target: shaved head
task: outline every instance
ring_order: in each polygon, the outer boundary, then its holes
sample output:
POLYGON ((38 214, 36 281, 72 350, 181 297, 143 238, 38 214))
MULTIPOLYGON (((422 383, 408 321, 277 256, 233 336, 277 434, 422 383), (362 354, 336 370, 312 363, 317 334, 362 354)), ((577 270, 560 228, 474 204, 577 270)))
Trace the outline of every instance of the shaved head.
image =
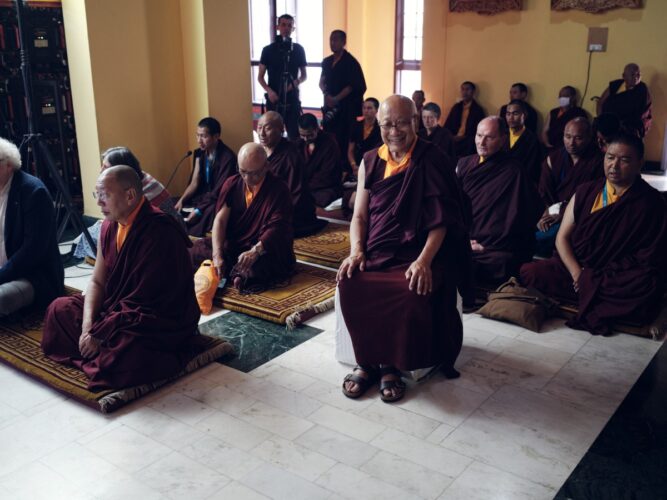
POLYGON ((238 159, 239 165, 252 164, 260 163, 261 165, 267 161, 267 157, 266 153, 264 149, 261 145, 254 143, 245 143, 240 149, 238 153, 238 159))
POLYGON ((134 189, 137 194, 140 195, 143 189, 141 180, 134 169, 126 165, 116 165, 118 166, 113 166, 106 169, 100 175, 99 180, 107 179, 112 180, 123 190, 134 189))
POLYGON ((416 139, 416 135, 418 128, 419 115, 413 100, 405 96, 397 95, 392 95, 381 104, 379 112, 379 118, 382 140, 387 146, 393 158, 400 161, 412 146, 416 139))
POLYGON ((268 111, 260 117, 257 126, 257 132, 260 143, 263 147, 270 151, 280 142, 284 129, 284 123, 280 114, 274 111, 268 111))
POLYGON ((134 169, 126 165, 118 165, 104 169, 97 179, 95 197, 105 219, 125 224, 128 217, 139 204, 143 198, 143 193, 142 182, 134 169))
POLYGON ((278 112, 274 111, 267 111, 260 117, 260 121, 262 121, 265 123, 269 123, 274 124, 280 127, 284 127, 284 122, 282 116, 278 112))
POLYGON ((399 95, 392 95, 382 102, 379 112, 379 118, 381 119, 388 114, 390 109, 399 111, 405 114, 412 114, 417 115, 417 111, 416 106, 413 100, 405 96, 399 95))
POLYGON ((263 146, 255 143, 246 143, 240 149, 238 153, 239 174, 249 189, 254 188, 262 183, 269 169, 267 158, 267 154, 263 146))

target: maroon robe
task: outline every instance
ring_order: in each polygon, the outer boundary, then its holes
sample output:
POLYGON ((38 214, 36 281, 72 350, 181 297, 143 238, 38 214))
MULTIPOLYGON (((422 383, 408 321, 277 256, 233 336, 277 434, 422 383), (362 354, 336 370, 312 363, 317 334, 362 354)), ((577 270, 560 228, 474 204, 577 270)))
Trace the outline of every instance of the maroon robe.
POLYGON ((521 264, 532 260, 535 244, 535 227, 544 209, 535 186, 527 177, 518 163, 505 152, 500 151, 480 164, 478 155, 471 155, 458 161, 457 171, 467 202, 471 224, 469 237, 485 247, 484 252, 473 252, 475 282, 493 285, 499 283, 516 274, 521 264))
MULTIPOLYGON (((475 153, 475 144, 474 140, 479 122, 485 118, 486 114, 483 108, 473 99, 471 105, 468 117, 466 122, 464 136, 463 140, 455 140, 455 151, 457 159, 469 155, 475 153)), ((455 137, 460 127, 462 119, 464 104, 462 100, 452 107, 444 125, 451 133, 455 137)))
POLYGON ((357 363, 364 365, 388 364, 403 370, 410 370, 441 364, 446 371, 452 368, 461 348, 462 340, 462 324, 456 306, 456 289, 469 280, 465 273, 469 270, 470 248, 463 217, 461 194, 451 168, 442 168, 447 159, 433 144, 418 139, 407 170, 383 180, 386 163, 378 157, 376 149, 365 154, 366 181, 365 187, 370 191, 367 238, 365 243, 366 271, 356 271, 351 278, 345 278, 339 282, 340 306, 351 337, 357 363), (439 227, 446 227, 446 236, 432 263, 433 292, 425 296, 409 290, 405 272, 417 258, 424 247, 429 231, 439 227))
POLYGON ((561 212, 563 214, 567 203, 580 185, 604 177, 603 157, 600 151, 591 143, 575 165, 564 147, 550 151, 548 158, 551 168, 546 159, 543 163, 539 186, 540 196, 547 207, 562 201, 561 212))
MULTIPOLYGON (((432 143, 441 149, 441 151, 454 160, 456 157, 454 142, 452 134, 449 130, 437 124, 430 136, 425 128, 419 130, 418 135, 421 138, 432 143)), ((421 119, 419 123, 423 123, 421 119)))
POLYGON ((552 109, 549 114, 549 127, 547 133, 548 141, 552 148, 556 149, 564 146, 563 138, 565 127, 568 122, 578 117, 583 117, 589 119, 586 113, 582 108, 575 106, 567 109, 563 114, 559 116, 561 108, 560 107, 552 109))
POLYGON ((89 390, 120 388, 148 383, 174 375, 183 369, 197 343, 197 326, 200 314, 194 291, 194 282, 187 249, 191 244, 183 229, 168 215, 144 202, 120 251, 116 249, 117 222, 104 221, 99 239, 106 271, 103 303, 90 331, 91 336, 101 342, 100 352, 93 359, 83 359, 79 351, 84 299, 82 295, 56 299, 47 310, 43 332, 42 349, 48 357, 58 362, 80 368, 89 378, 89 390))
POLYGON ((193 222, 188 225, 188 233, 193 236, 201 237, 211 230, 216 212, 215 208, 220 190, 225 181, 231 176, 237 173, 238 167, 236 154, 221 141, 218 141, 213 161, 210 166, 208 180, 206 176, 206 153, 199 149, 195 154, 194 164, 199 158, 199 181, 198 190, 189 201, 188 205, 199 210, 202 214, 195 218, 193 222))
POLYGON ((609 95, 603 104, 602 109, 602 113, 612 113, 618 116, 623 127, 630 132, 638 134, 639 137, 644 137, 650 127, 652 119, 652 100, 651 95, 645 83, 641 82, 631 89, 620 93, 617 92, 623 83, 622 78, 609 83, 609 95))
POLYGON ((620 319, 633 320, 648 324, 657 314, 663 294, 667 267, 667 206, 661 194, 639 177, 618 201, 593 213, 591 209, 606 180, 601 179, 584 184, 577 189, 574 208, 575 227, 570 239, 576 259, 583 268, 579 281, 579 294, 574 293, 570 274, 557 253, 550 259, 528 263, 521 268, 521 281, 540 290, 546 294, 578 303, 578 315, 567 323, 570 327, 589 331, 594 334, 609 334, 611 321, 620 319))
POLYGON ((513 146, 509 150, 510 157, 516 159, 522 168, 526 176, 537 186, 540 178, 542 161, 544 158, 544 153, 541 145, 535 133, 526 128, 513 146))
MULTIPOLYGON (((218 202, 218 211, 225 204, 232 210, 227 225, 223 257, 227 276, 233 278, 239 275, 242 279, 241 292, 256 293, 288 278, 292 275, 295 263, 293 248, 292 207, 290 193, 285 184, 271 173, 267 172, 265 179, 251 204, 246 208, 245 195, 245 185, 239 174, 233 176, 224 184, 218 202), (247 251, 261 240, 264 252, 253 265, 249 273, 241 273, 234 267, 240 254, 247 251)), ((212 239, 208 237, 197 241, 191 251, 193 268, 197 269, 203 260, 212 258, 212 239)))
POLYGON ((268 159, 272 172, 286 183, 290 191, 294 209, 293 216, 294 237, 302 237, 316 233, 328 223, 316 217, 314 198, 310 192, 306 181, 304 160, 296 145, 282 137, 268 159))
POLYGON ((335 138, 326 132, 319 131, 314 143, 314 151, 310 153, 306 142, 300 138, 296 145, 304 157, 306 182, 317 206, 325 207, 342 196, 342 164, 340 150, 335 138))

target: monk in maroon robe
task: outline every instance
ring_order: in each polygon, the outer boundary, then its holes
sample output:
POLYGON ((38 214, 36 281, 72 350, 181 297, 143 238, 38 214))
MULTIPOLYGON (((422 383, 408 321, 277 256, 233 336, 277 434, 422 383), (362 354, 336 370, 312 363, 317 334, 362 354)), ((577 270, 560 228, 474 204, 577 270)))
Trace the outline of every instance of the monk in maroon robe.
POLYGON ((423 139, 433 143, 446 155, 452 159, 456 159, 455 152, 454 141, 451 132, 446 128, 440 126, 439 122, 441 115, 441 110, 440 106, 433 102, 429 102, 424 105, 422 110, 420 123, 424 126, 418 130, 418 136, 423 139))
POLYGON ((195 152, 193 163, 193 171, 190 183, 177 203, 175 208, 179 211, 187 206, 193 209, 186 219, 189 235, 201 237, 211 230, 212 224, 216 213, 215 208, 220 190, 226 179, 237 172, 237 158, 233 151, 220 140, 221 129, 218 121, 210 116, 199 121, 197 132, 197 138, 200 149, 195 152))
POLYGON ((43 333, 42 348, 46 356, 58 362, 80 368, 89 379, 89 389, 96 390, 140 385, 173 376, 183 369, 198 344, 197 326, 200 314, 194 291, 194 282, 187 250, 190 242, 184 230, 169 216, 150 205, 142 195, 142 186, 138 176, 129 166, 116 166, 104 170, 98 179, 96 189, 98 203, 106 220, 102 226, 93 276, 85 296, 80 295, 56 299, 47 310, 43 333))
POLYGON ((463 215, 461 194, 451 168, 442 167, 448 160, 435 145, 416 138, 418 116, 413 101, 403 96, 391 96, 380 107, 380 120, 384 145, 366 154, 359 171, 359 184, 350 232, 351 252, 337 272, 342 314, 350 334, 358 367, 344 380, 343 391, 346 396, 356 399, 372 384, 380 368, 380 396, 387 403, 403 397, 405 387, 396 369, 409 370, 442 364, 447 376, 455 376, 454 364, 462 345, 462 324, 456 308, 457 287, 466 281, 465 271, 470 258, 470 250, 463 215))
POLYGON ((542 137, 543 143, 549 150, 553 149, 557 149, 563 146, 563 136, 566 124, 578 117, 587 118, 587 114, 581 107, 577 106, 576 93, 576 89, 571 86, 566 86, 560 89, 558 99, 559 106, 550 110, 543 128, 542 137))
POLYGON ((605 178, 580 185, 568 205, 556 241, 557 253, 550 259, 526 264, 521 269, 521 281, 540 290, 546 294, 579 304, 576 318, 566 323, 573 328, 587 330, 594 334, 609 334, 611 322, 617 320, 637 321, 646 324, 657 315, 663 294, 667 268, 667 206, 661 194, 642 180, 640 174, 644 149, 641 139, 629 134, 612 139, 604 159, 605 178))
POLYGON ((327 222, 316 217, 315 203, 307 184, 303 157, 295 144, 282 137, 284 126, 281 115, 273 111, 268 111, 258 120, 257 131, 260 143, 264 148, 268 156, 268 161, 272 172, 286 183, 290 191, 294 208, 293 217, 294 237, 301 237, 315 234, 325 226, 327 222))
POLYGON ((455 146, 455 153, 456 159, 475 153, 475 136, 478 123, 486 116, 484 109, 480 106, 474 98, 476 87, 474 83, 467 81, 461 84, 460 90, 461 100, 452 107, 444 125, 449 130, 453 137, 455 146))
POLYGON ((297 143, 298 150, 303 154, 306 182, 317 206, 325 207, 342 196, 342 161, 339 147, 334 136, 319 129, 317 119, 313 114, 305 113, 298 118, 299 139, 297 143))
POLYGON ((612 113, 618 116, 624 129, 643 138, 650 128, 652 120, 652 98, 648 88, 641 80, 640 68, 637 64, 631 63, 624 68, 622 78, 610 82, 608 87, 600 98, 597 105, 598 113, 612 113))
POLYGON ((539 186, 540 195, 546 208, 537 224, 536 238, 537 242, 536 253, 543 256, 550 256, 553 251, 556 235, 568 202, 580 185, 587 182, 604 177, 602 155, 594 143, 590 124, 586 118, 578 117, 567 124, 564 134, 564 147, 551 151, 543 163, 539 186))
POLYGON ((525 122, 527 114, 524 101, 516 99, 505 105, 506 112, 504 117, 509 128, 509 155, 518 161, 527 177, 537 185, 540 177, 542 161, 544 157, 544 152, 536 134, 531 130, 526 127, 525 122))
MULTIPOLYGON (((508 135, 506 122, 495 115, 482 120, 478 126, 476 140, 477 154, 463 158, 458 162, 457 173, 469 207, 470 229, 470 243, 473 254, 474 283, 494 286, 518 273, 520 265, 532 259, 534 248, 534 229, 543 207, 535 186, 528 178, 519 164, 505 151, 508 135)), ((475 297, 470 296, 464 297, 464 304, 471 307, 475 297)))
POLYGON ((286 185, 271 172, 264 149, 256 144, 248 143, 239 150, 239 174, 233 176, 224 184, 218 202, 218 211, 214 221, 212 238, 205 238, 197 241, 192 250, 193 265, 196 269, 204 259, 212 259, 219 276, 229 278, 242 293, 257 293, 289 278, 293 273, 295 262, 293 251, 292 207, 290 194, 286 185))

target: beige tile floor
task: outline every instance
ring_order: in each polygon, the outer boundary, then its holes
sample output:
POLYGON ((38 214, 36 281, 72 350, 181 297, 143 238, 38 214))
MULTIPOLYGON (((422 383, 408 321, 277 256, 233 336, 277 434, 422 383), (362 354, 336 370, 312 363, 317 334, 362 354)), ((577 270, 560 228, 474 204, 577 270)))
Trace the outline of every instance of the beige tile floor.
MULTIPOLYGON (((0 366, 0 499, 289 499, 546 499, 554 496, 659 347, 659 342, 622 335, 603 339, 569 329, 559 321, 552 321, 541 335, 473 315, 464 316, 464 347, 457 364, 462 378, 450 381, 439 375, 410 387, 406 399, 395 405, 382 404, 375 391, 354 402, 340 393, 340 382, 349 369, 334 360, 334 313, 329 312, 309 322, 324 332, 248 374, 215 363, 107 417, 67 399, 4 366, 0 366)), ((69 268, 67 284, 84 287, 88 277, 85 268, 69 268)))

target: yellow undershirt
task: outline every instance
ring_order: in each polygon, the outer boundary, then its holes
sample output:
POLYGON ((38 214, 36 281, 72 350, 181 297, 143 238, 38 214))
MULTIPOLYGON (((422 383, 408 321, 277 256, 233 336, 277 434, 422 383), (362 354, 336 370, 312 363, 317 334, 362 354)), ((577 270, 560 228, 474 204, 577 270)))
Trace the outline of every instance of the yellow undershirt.
POLYGON ((400 162, 394 161, 391 157, 388 146, 384 143, 378 150, 378 156, 387 163, 386 164, 384 175, 384 179, 397 174, 407 169, 410 162, 412 153, 418 140, 415 139, 409 150, 405 155, 400 162))
POLYGON ((472 101, 471 101, 463 105, 463 109, 461 119, 461 123, 456 135, 458 137, 462 137, 465 135, 465 131, 471 107, 472 101))
POLYGON ((627 91, 627 87, 625 82, 624 81, 618 89, 616 93, 617 94, 619 94, 623 92, 627 91))
MULTIPOLYGON (((607 193, 607 206, 617 202, 621 195, 617 193, 615 189, 611 185, 608 181, 606 181, 607 193)), ((593 213, 604 208, 603 201, 603 190, 597 196, 592 207, 591 213, 593 213)))
POLYGON ((122 247, 137 216, 140 209, 143 205, 145 201, 145 197, 142 195, 141 201, 138 204, 133 210, 128 217, 125 226, 119 222, 116 236, 116 240, 117 252, 120 252, 122 247))
POLYGON ((513 148, 518 139, 519 139, 525 130, 525 126, 515 133, 511 127, 509 131, 510 139, 510 148, 513 148))
POLYGON ((248 186, 244 183, 245 198, 246 208, 248 208, 256 196, 260 189, 264 181, 264 178, 256 187, 256 188, 255 192, 254 192, 248 188, 248 186))

